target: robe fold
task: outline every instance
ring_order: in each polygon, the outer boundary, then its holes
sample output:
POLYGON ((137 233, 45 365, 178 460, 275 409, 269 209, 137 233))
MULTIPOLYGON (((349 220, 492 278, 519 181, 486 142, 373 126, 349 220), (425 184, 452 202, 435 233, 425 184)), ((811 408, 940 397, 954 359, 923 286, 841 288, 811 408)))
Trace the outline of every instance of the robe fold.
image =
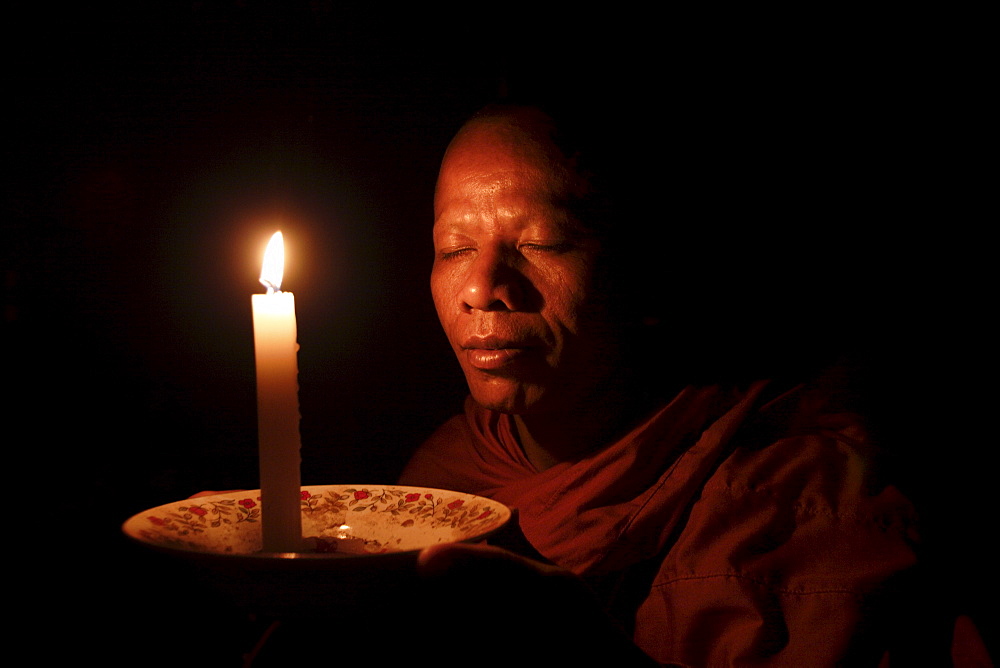
POLYGON ((587 580, 642 650, 659 662, 698 666, 731 665, 877 665, 882 653, 886 601, 894 579, 914 566, 915 521, 911 503, 893 487, 880 485, 874 475, 869 438, 858 416, 839 407, 838 393, 821 384, 779 390, 774 383, 760 382, 743 388, 687 387, 619 440, 581 459, 538 471, 522 452, 512 417, 481 408, 469 397, 463 414, 445 423, 414 455, 401 476, 402 484, 452 489, 489 497, 516 509, 520 531, 539 555, 587 580))

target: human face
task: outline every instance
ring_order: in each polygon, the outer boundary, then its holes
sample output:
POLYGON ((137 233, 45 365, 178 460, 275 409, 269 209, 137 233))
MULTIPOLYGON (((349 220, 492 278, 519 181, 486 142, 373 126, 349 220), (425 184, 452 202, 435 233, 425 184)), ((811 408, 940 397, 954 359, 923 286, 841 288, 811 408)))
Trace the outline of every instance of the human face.
POLYGON ((463 130, 449 148, 441 169, 435 199, 434 260, 430 283, 437 312, 476 401, 486 407, 508 413, 525 414, 572 409, 592 394, 613 367, 615 345, 601 292, 597 288, 602 245, 565 207, 585 188, 536 120, 513 124, 485 120, 463 130))

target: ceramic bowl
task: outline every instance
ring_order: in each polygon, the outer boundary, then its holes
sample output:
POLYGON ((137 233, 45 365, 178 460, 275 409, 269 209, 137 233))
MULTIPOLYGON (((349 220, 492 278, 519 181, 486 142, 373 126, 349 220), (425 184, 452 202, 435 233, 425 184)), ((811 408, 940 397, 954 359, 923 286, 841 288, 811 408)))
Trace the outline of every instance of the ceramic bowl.
MULTIPOLYGON (((369 556, 418 550, 435 543, 480 540, 506 523, 510 517, 510 510, 497 502, 473 495, 427 488, 363 485, 328 485, 301 487, 301 506, 305 547, 295 558, 326 556, 369 556)), ((137 514, 124 523, 123 530, 129 537, 159 549, 224 556, 273 558, 279 555, 261 554, 261 507, 259 490, 225 493, 173 502, 137 514)))
POLYGON ((345 605, 360 597, 384 596, 402 591, 415 572, 416 556, 425 546, 447 542, 480 542, 509 523, 512 511, 499 502, 469 494, 430 488, 371 485, 302 486, 301 498, 304 550, 292 553, 266 553, 262 551, 260 490, 231 492, 173 502, 138 513, 123 523, 123 534, 143 547, 192 569, 205 583, 238 604, 269 615, 308 614, 318 608, 328 609, 331 599, 345 605))

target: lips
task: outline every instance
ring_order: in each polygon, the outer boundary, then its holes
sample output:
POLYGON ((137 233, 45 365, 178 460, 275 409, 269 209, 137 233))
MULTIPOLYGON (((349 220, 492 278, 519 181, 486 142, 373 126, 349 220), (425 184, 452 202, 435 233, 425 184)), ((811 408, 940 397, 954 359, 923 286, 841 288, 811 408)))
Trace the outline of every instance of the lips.
POLYGON ((463 341, 461 349, 471 367, 485 371, 495 371, 502 370, 533 350, 535 346, 526 341, 519 341, 493 336, 475 336, 463 341))

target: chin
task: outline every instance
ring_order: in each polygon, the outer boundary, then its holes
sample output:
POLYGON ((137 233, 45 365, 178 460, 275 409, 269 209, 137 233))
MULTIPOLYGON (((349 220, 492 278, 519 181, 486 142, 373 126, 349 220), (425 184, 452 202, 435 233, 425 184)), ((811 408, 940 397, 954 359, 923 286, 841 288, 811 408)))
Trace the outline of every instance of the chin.
POLYGON ((473 399, 479 404, 485 408, 503 413, 514 414, 528 414, 534 412, 545 394, 543 390, 511 381, 492 379, 492 382, 470 382, 469 386, 473 399))
POLYGON ((522 378, 490 376, 473 371, 465 376, 473 399, 484 408, 511 415, 532 416, 572 412, 601 404, 593 404, 595 398, 599 398, 599 385, 570 378, 537 378, 532 382, 522 378))
POLYGON ((512 395, 503 395, 493 392, 478 392, 474 390, 471 393, 474 400, 481 406, 487 409, 509 414, 517 414, 524 413, 527 408, 526 403, 521 399, 512 395))

